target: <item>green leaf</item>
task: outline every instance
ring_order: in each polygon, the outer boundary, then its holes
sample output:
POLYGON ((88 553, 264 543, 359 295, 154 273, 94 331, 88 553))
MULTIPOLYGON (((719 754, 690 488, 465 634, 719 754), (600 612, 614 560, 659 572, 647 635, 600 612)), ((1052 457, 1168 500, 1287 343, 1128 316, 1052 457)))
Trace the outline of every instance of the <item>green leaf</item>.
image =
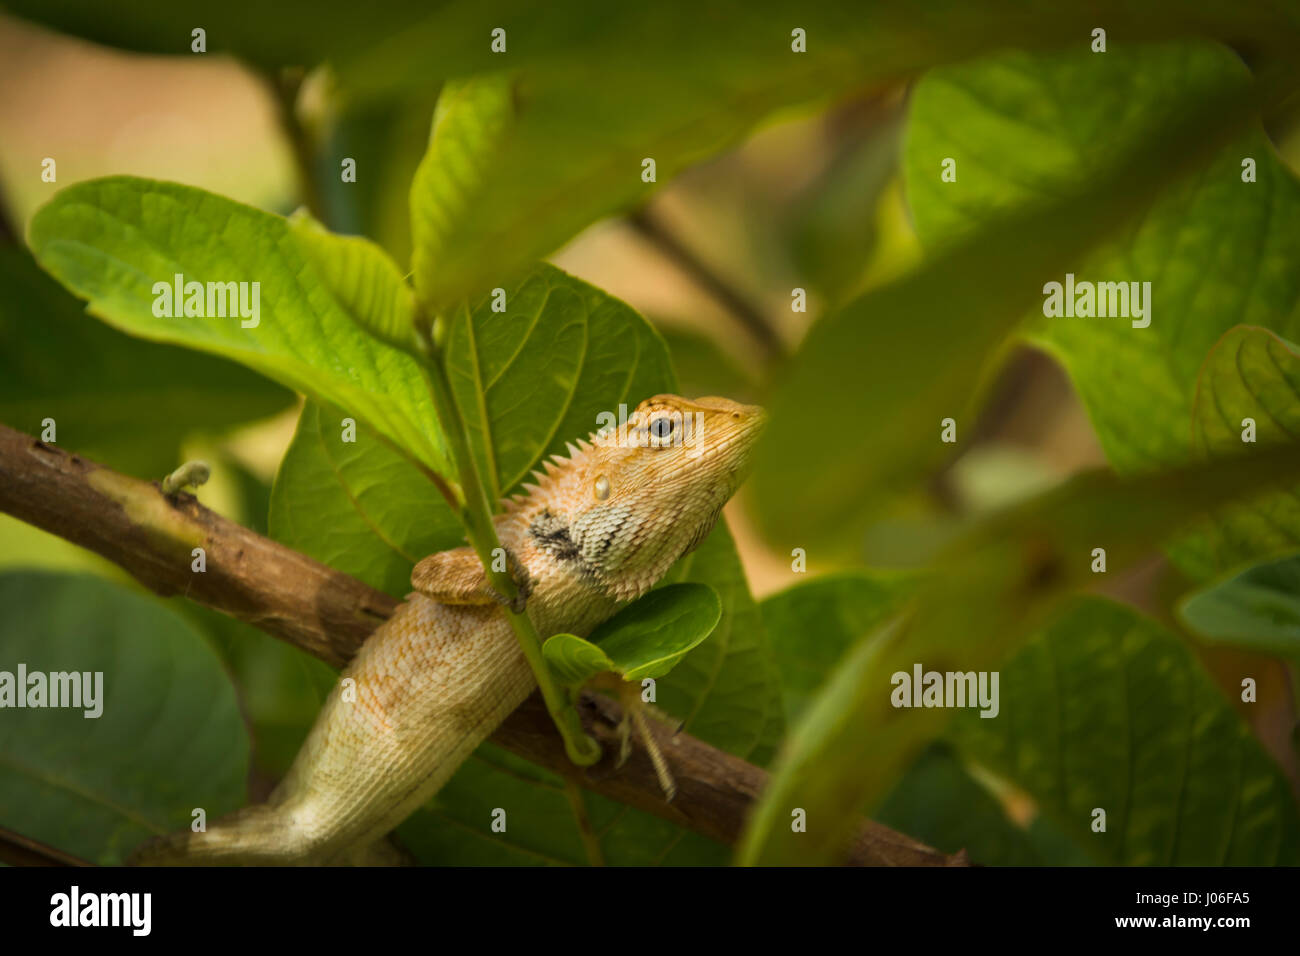
POLYGON ((873 815, 876 820, 947 854, 965 850, 973 864, 988 866, 1086 865, 1093 862, 1039 814, 1025 828, 1010 820, 1004 807, 964 766, 959 756, 948 743, 936 743, 924 751, 873 815))
POLYGON ((59 672, 102 673, 101 715, 87 719, 84 708, 5 709, 0 724, 0 821, 17 832, 102 865, 119 865, 133 848, 148 837, 191 824, 191 810, 202 807, 210 820, 243 804, 248 760, 248 741, 234 693, 216 655, 183 618, 152 600, 92 577, 27 573, 0 574, 0 670, 14 674, 22 663, 29 674, 59 672))
POLYGON ((768 786, 752 816, 738 854, 743 863, 824 863, 832 860, 861 813, 879 800, 924 744, 939 734, 945 714, 939 709, 897 709, 891 705, 892 675, 911 672, 918 663, 927 670, 968 672, 993 669, 1040 626, 1053 605, 1070 590, 1092 585, 1091 548, 1104 546, 1112 575, 1145 557, 1158 542, 1206 512, 1300 477, 1300 447, 1263 449, 1249 456, 1122 480, 1102 472, 1080 475, 1054 490, 984 520, 950 547, 911 604, 881 627, 860 637, 786 739, 768 786), (792 834, 787 824, 790 807, 804 808, 810 825, 806 833, 792 834))
MULTIPOLYGON (((412 180, 410 197, 413 279, 420 298, 436 310, 460 298, 482 293, 488 282, 473 283, 462 280, 448 288, 447 270, 459 268, 488 270, 497 258, 485 256, 477 248, 468 259, 462 253, 456 230, 476 220, 488 195, 485 168, 501 148, 507 131, 515 121, 513 79, 505 73, 445 85, 436 105, 428 148, 412 180)), ((512 277, 510 267, 500 270, 504 277, 512 277)))
POLYGON ((138 342, 85 316, 81 304, 41 271, 24 248, 0 245, 0 404, 0 420, 19 430, 39 437, 45 418, 55 419, 59 444, 137 475, 160 478, 178 465, 181 441, 191 431, 216 431, 276 413, 293 401, 291 393, 235 364, 174 347, 138 342))
POLYGON ((463 544, 464 529, 429 479, 367 427, 358 425, 354 442, 344 441, 343 413, 308 401, 299 419, 297 429, 283 460, 272 490, 269 521, 270 536, 399 599, 411 591, 411 569, 423 556, 463 544))
MULTIPOLYGON (((341 297, 313 262, 320 251, 315 243, 310 254, 286 220, 190 187, 127 177, 113 177, 76 184, 62 190, 33 218, 29 238, 40 265, 88 303, 88 310, 114 326, 139 337, 179 344, 231 358, 319 401, 332 402, 432 470, 446 472, 447 453, 425 383, 416 360, 370 336, 350 317, 350 304, 398 300, 403 294, 393 287, 364 290, 340 282, 348 295, 341 297), (156 317, 154 283, 171 283, 178 273, 188 282, 259 282, 260 308, 256 326, 244 327, 242 318, 156 317)), ((391 284, 395 272, 371 268, 367 273, 373 282, 391 284)))
POLYGON ((1263 653, 1300 661, 1300 558, 1290 556, 1257 565, 1197 590, 1181 601, 1178 610, 1179 617, 1190 630, 1209 640, 1238 645, 1263 653))
POLYGON ((892 492, 912 488, 970 436, 989 363, 1031 304, 1040 300, 1044 277, 1062 276, 1085 252, 1140 212, 1169 180, 1205 161, 1244 124, 1250 99, 1247 78, 1238 75, 1233 83, 1218 75, 1148 120, 1140 143, 1112 153, 1102 171, 1054 190, 1044 202, 1000 217, 971 237, 945 247, 910 276, 866 295, 813 327, 771 403, 772 423, 756 458, 755 493, 766 529, 786 547, 820 542, 847 548, 864 531, 871 511, 892 492), (943 420, 955 420, 958 446, 939 441, 943 420), (870 441, 847 440, 845 429, 870 428, 870 441))
POLYGON ((680 583, 658 588, 638 599, 598 626, 587 640, 568 634, 555 635, 544 642, 543 653, 562 683, 579 687, 597 673, 612 672, 629 681, 664 677, 691 650, 704 641, 718 624, 722 611, 719 597, 708 584, 680 583))
POLYGON ((634 681, 664 676, 676 666, 687 653, 707 638, 719 623, 722 607, 717 593, 706 584, 687 582, 659 587, 633 603, 596 628, 590 638, 614 662, 623 678, 634 681))
POLYGON ((914 575, 875 571, 846 571, 817 577, 766 598, 758 605, 780 675, 786 719, 796 721, 846 652, 865 634, 870 632, 896 614, 917 588, 917 579, 914 575))
MULTIPOLYGON (((1133 329, 1124 319, 1044 317, 1036 307, 1026 330, 1030 339, 1058 358, 1070 373, 1111 463, 1125 473, 1191 459, 1189 424, 1199 368, 1215 342, 1236 323, 1263 324, 1290 338, 1300 337, 1300 277, 1293 265, 1300 257, 1300 186, 1260 130, 1248 130, 1222 146, 1199 174, 1173 186, 1130 228, 1091 256, 1068 263, 1080 281, 1151 282, 1151 326, 1133 329), (1244 157, 1255 159, 1257 182, 1242 182, 1244 157)), ((1107 163, 1114 152, 1149 140, 1150 129, 1169 112, 1197 104, 1205 90, 1238 86, 1251 78, 1237 54, 1214 44, 1188 42, 1147 47, 1114 46, 1103 56, 1084 51, 1060 56, 1013 54, 991 61, 934 71, 917 86, 906 158, 910 197, 918 231, 928 245, 940 245, 983 224, 1002 211, 1039 201, 1107 163), (958 158, 958 182, 941 184, 935 172, 944 156, 958 158)), ((1044 277, 1063 282, 1066 267, 1044 277)))
POLYGON ((665 588, 674 582, 691 581, 711 586, 722 602, 722 618, 707 640, 685 657, 669 674, 657 682, 657 706, 683 719, 681 729, 715 746, 763 767, 771 760, 786 728, 781 696, 781 676, 767 638, 758 605, 753 599, 733 537, 721 521, 703 543, 668 572, 660 586, 665 588))
POLYGON ((618 665, 599 647, 585 639, 572 634, 562 633, 549 637, 543 645, 543 654, 557 681, 568 687, 579 687, 598 673, 618 673, 618 665))
MULTIPOLYGON (((1243 439, 1250 436, 1257 445, 1293 443, 1300 434, 1300 360, 1295 347, 1264 328, 1240 326, 1227 332, 1206 357, 1196 388, 1192 417, 1192 441, 1196 459, 1216 459, 1237 456, 1250 444, 1243 439)), ((1300 489, 1292 487, 1222 511, 1171 549, 1180 567, 1198 579, 1211 578, 1266 557, 1294 551, 1300 542, 1300 489)))
POLYGON ((268 782, 278 781, 287 773, 315 718, 338 679, 337 670, 293 645, 273 638, 250 625, 178 597, 173 603, 175 610, 203 632, 218 655, 235 688, 241 713, 247 724, 252 746, 252 771, 268 782))
POLYGON ((951 735, 965 755, 988 765, 1029 793, 1045 813, 1096 860, 1113 865, 1296 865, 1300 860, 1300 819, 1286 779, 1187 648, 1172 634, 1129 608, 1093 597, 1075 602, 1001 669, 999 718, 983 719, 971 711, 955 715, 951 735), (1106 832, 1092 832, 1095 808, 1106 811, 1106 832))
POLYGON ((411 351, 415 346, 413 325, 415 310, 414 296, 394 262, 378 245, 363 237, 334 235, 304 210, 300 209, 288 221, 291 231, 330 291, 352 320, 376 337, 400 349, 411 351))
POLYGON ((519 3, 450 3, 359 56, 343 58, 338 67, 345 86, 362 98, 452 77, 430 150, 441 158, 421 169, 440 184, 413 191, 417 289, 435 310, 499 284, 528 263, 549 253, 593 221, 642 202, 680 171, 734 144, 768 115, 898 81, 934 65, 957 61, 992 48, 1082 45, 1097 22, 1104 22, 1115 38, 1166 37, 1196 29, 1236 38, 1249 33, 1262 48, 1286 49, 1284 39, 1298 35, 1293 16, 1253 3, 1250 23, 1207 2, 1196 2, 1193 17, 1184 5, 1141 8, 1115 3, 1100 12, 1094 3, 987 3, 968 8, 946 3, 823 4, 801 8, 795 25, 780 5, 727 0, 706 5, 673 2, 655 19, 595 1, 570 4, 560 11, 519 3), (506 52, 492 52, 490 31, 497 26, 506 30, 506 52), (806 30, 807 53, 793 53, 791 29, 806 30), (434 240, 421 252, 421 220, 428 214, 434 240), (656 161, 655 183, 641 180, 645 158, 656 161), (420 197, 441 197, 427 208, 420 197))
POLYGON ((623 302, 546 264, 536 264, 528 273, 500 286, 505 293, 506 311, 493 312, 493 295, 456 311, 449 321, 444 348, 452 390, 462 414, 482 479, 492 501, 514 493, 544 457, 565 452, 566 443, 595 432, 601 412, 618 413, 620 404, 634 404, 664 390, 672 375, 663 342, 645 320, 623 302))

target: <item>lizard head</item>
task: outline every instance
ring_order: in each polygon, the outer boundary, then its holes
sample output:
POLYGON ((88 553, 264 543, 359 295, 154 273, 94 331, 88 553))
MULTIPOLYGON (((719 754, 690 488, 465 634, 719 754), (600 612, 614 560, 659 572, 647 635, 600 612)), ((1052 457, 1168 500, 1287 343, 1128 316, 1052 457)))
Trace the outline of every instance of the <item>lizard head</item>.
POLYGON ((612 597, 625 601, 647 591, 676 560, 696 547, 714 526, 722 508, 747 475, 753 448, 767 418, 763 409, 714 396, 692 400, 663 393, 643 401, 623 423, 606 428, 570 450, 569 460, 557 460, 540 479, 546 487, 530 489, 529 502, 545 501, 545 506, 531 508, 530 535, 560 560, 568 560, 612 597))

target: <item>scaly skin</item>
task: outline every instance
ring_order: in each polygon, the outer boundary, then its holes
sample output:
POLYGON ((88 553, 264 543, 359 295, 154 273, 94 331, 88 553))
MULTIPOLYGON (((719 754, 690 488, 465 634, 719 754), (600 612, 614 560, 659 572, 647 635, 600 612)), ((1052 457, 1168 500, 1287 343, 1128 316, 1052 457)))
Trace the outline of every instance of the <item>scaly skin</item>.
MULTIPOLYGON (((239 810, 200 833, 185 831, 153 839, 137 850, 132 862, 144 864, 321 864, 382 862, 394 852, 382 837, 436 793, 466 758, 535 687, 533 676, 473 550, 461 548, 427 557, 413 571, 414 594, 366 642, 329 697, 290 771, 266 803, 239 810)), ((567 632, 585 636, 623 604, 650 590, 676 560, 701 542, 744 477, 752 447, 765 418, 761 409, 718 398, 687 399, 663 394, 643 402, 629 418, 629 428, 597 435, 569 447, 570 458, 555 458, 495 520, 499 537, 531 584, 527 610, 540 635, 567 632)))

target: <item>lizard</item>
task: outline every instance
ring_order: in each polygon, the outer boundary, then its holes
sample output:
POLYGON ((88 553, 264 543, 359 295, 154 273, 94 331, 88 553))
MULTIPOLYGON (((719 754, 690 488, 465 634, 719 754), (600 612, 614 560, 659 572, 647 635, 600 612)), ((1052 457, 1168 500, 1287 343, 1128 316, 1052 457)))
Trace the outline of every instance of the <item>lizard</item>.
MULTIPOLYGON (((504 598, 490 583, 477 554, 467 546, 433 554, 414 565, 408 599, 365 642, 329 695, 290 769, 265 803, 242 808, 197 832, 190 830, 155 837, 138 847, 129 862, 146 865, 338 865, 397 861, 387 834, 434 795, 486 737, 530 694, 537 685, 503 610, 504 598)), ((763 409, 714 396, 691 400, 664 393, 641 401, 623 426, 601 429, 544 462, 521 493, 503 502, 494 524, 538 633, 587 635, 622 606, 650 590, 678 559, 700 544, 747 473, 753 447, 767 418, 763 409)))

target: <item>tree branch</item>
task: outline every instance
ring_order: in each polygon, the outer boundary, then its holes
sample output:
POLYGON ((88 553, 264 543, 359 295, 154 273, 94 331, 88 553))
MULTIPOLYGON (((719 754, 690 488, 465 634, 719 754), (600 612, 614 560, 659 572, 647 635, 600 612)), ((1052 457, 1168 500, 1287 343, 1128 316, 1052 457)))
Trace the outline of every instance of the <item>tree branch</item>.
POLYGON ((0 826, 0 862, 13 866, 74 867, 91 867, 92 863, 0 826))
MULTIPOLYGON (((335 666, 344 666, 374 628, 392 613, 398 602, 356 580, 209 511, 188 494, 165 498, 157 484, 134 479, 0 425, 0 510, 97 553, 121 566, 149 589, 163 596, 180 595, 249 623, 335 666), (191 572, 194 547, 206 551, 206 572, 191 572)), ((688 735, 654 729, 662 748, 672 763, 679 790, 672 803, 665 803, 649 756, 640 747, 622 768, 612 768, 620 710, 613 701, 585 694, 579 707, 586 730, 606 745, 604 760, 580 773, 569 761, 544 704, 535 693, 493 734, 493 741, 523 758, 558 773, 571 775, 585 788, 731 845, 739 836, 746 814, 768 779, 765 771, 688 735)), ((865 821, 848 853, 847 861, 862 865, 964 865, 965 855, 947 856, 876 823, 865 821)))

